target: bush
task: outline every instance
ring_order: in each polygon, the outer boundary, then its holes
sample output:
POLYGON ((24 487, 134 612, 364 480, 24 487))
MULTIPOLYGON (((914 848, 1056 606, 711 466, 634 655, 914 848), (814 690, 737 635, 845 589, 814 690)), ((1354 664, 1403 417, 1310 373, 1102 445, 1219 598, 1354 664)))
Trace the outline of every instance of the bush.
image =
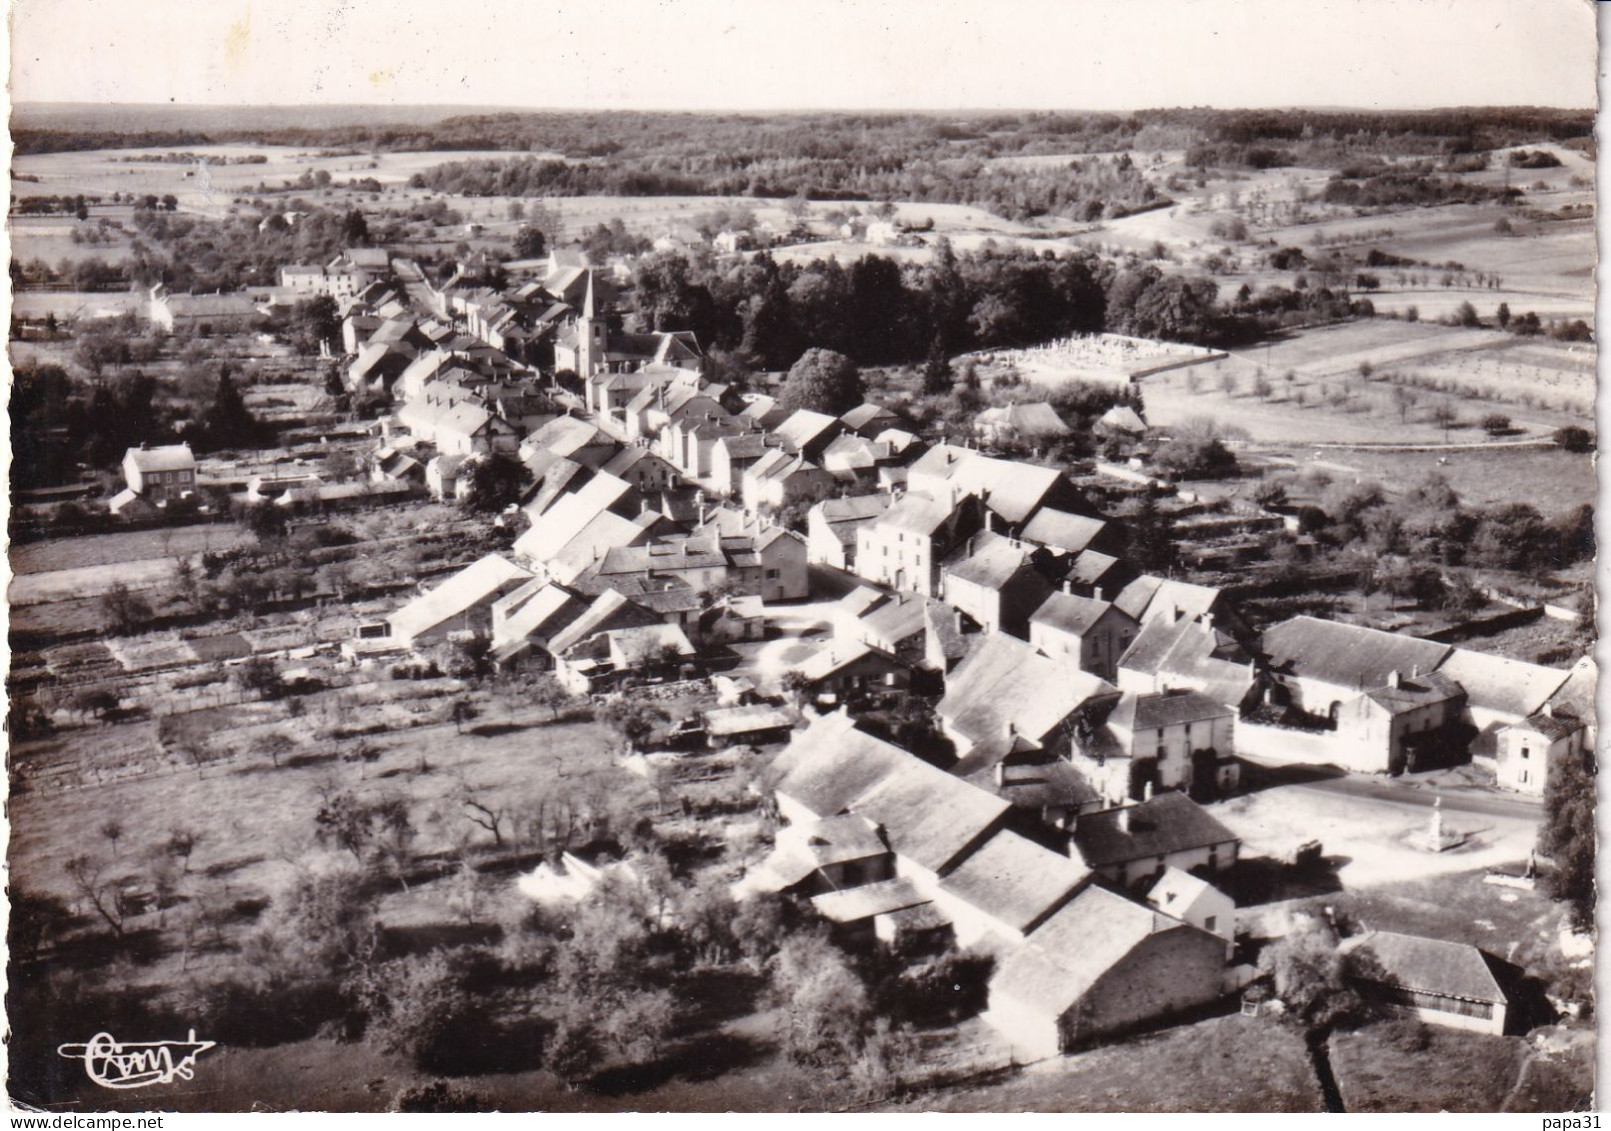
POLYGON ((491 1110, 486 1098, 479 1093, 466 1089, 441 1078, 428 1083, 408 1085, 398 1091, 388 1110, 395 1113, 477 1113, 491 1110))
POLYGON ((1579 454, 1591 452, 1595 446, 1594 435, 1585 428, 1574 426, 1567 426, 1557 430, 1553 435, 1554 442, 1566 451, 1579 454))
POLYGON ((1512 430, 1511 418, 1507 415, 1500 413, 1490 413, 1483 416, 1481 425, 1485 432, 1491 436, 1497 436, 1509 434, 1512 430))

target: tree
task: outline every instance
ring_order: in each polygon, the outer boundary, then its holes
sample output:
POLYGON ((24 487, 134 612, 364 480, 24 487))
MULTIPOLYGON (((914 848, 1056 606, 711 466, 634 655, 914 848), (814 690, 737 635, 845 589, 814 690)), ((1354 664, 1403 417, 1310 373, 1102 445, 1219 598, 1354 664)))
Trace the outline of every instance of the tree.
POLYGON ((1511 311, 1507 303, 1501 302, 1497 309, 1495 318, 1496 322, 1500 329, 1507 328, 1511 319, 1511 311))
POLYGON ((1594 435, 1588 430, 1578 426, 1566 426, 1557 430, 1553 435, 1554 442, 1566 451, 1579 454, 1593 451, 1595 446, 1594 435))
POLYGON ((462 734, 464 723, 475 719, 477 711, 473 703, 466 696, 455 699, 450 709, 450 716, 455 725, 457 733, 462 734))
POLYGON ((546 1067, 568 1088, 574 1089, 591 1074, 599 1059, 599 1041, 596 1026, 586 1017, 567 1017, 561 1019, 546 1043, 543 1058, 546 1067))
POLYGON ((1432 420, 1443 428, 1445 441, 1447 441, 1449 429, 1458 421, 1458 414, 1452 406, 1445 401, 1434 406, 1431 413, 1432 420))
POLYGON ((246 405, 243 397, 226 367, 220 370, 212 401, 204 412, 201 421, 201 431, 208 445, 215 449, 255 447, 263 437, 263 429, 246 405))
POLYGON ((257 749, 270 755, 271 761, 275 768, 279 767, 281 757, 295 749, 295 742, 282 731, 272 731, 258 738, 256 743, 257 749))
POLYGON ((284 692, 284 683, 274 662, 263 655, 249 658, 236 669, 235 681, 242 690, 265 699, 278 699, 284 692))
POLYGON ((520 461, 505 453, 496 452, 471 462, 468 472, 468 485, 464 499, 465 507, 483 513, 497 513, 518 502, 527 478, 526 468, 520 461))
POLYGON ((348 246, 365 246, 369 241, 369 231, 366 218, 362 212, 357 209, 351 209, 343 216, 341 232, 344 243, 348 246))
POLYGON ((634 752, 654 734, 658 727, 668 720, 665 711, 653 702, 637 699, 627 699, 608 715, 606 722, 617 734, 628 753, 634 752))
POLYGON ((1481 321, 1473 305, 1466 301, 1459 304, 1454 314, 1454 319, 1457 324, 1463 327, 1474 328, 1481 326, 1481 321))
POLYGON ((950 392, 953 386, 953 377, 952 370, 942 336, 936 335, 923 369, 923 391, 930 395, 942 395, 950 392))
POLYGON ((837 947, 820 934, 796 934, 784 942, 773 961, 772 992, 782 1011, 780 1043, 787 1058, 803 1067, 832 1070, 849 1066, 860 1047, 872 1014, 866 986, 837 947))
POLYGON ((534 706, 545 708, 549 711, 551 721, 557 721, 561 711, 569 707, 575 698, 556 677, 549 673, 545 672, 537 674, 526 682, 524 691, 527 699, 534 706))
POLYGON ((76 892, 112 930, 115 937, 121 941, 126 935, 126 912, 118 897, 115 885, 105 879, 106 862, 80 854, 67 859, 64 868, 76 892))
POLYGON ((1128 555, 1141 569, 1156 573, 1167 573, 1176 565, 1177 551, 1171 518, 1162 512, 1155 495, 1150 492, 1142 499, 1133 515, 1125 519, 1128 535, 1128 555))
POLYGON ((1489 413, 1482 416, 1481 425, 1484 431, 1490 436, 1498 436, 1508 434, 1511 430, 1511 418, 1507 415, 1500 413, 1489 413))
POLYGON ((546 254, 546 234, 533 224, 524 224, 518 230, 514 240, 513 247, 516 258, 525 259, 533 259, 540 258, 546 254))
POLYGON ((344 791, 330 797, 321 804, 314 814, 315 835, 319 842, 349 852, 359 864, 373 837, 374 813, 351 793, 344 791))
POLYGON ((791 368, 782 386, 779 399, 781 406, 790 411, 804 409, 839 416, 865 401, 865 387, 858 368, 847 356, 828 349, 814 348, 806 351, 791 368))
POLYGON ((121 701, 117 695, 104 688, 91 686, 75 692, 71 700, 72 709, 80 715, 93 714, 97 717, 104 719, 107 714, 117 708, 121 701))
POLYGON ((461 800, 466 810, 465 816, 469 822, 493 834, 495 847, 503 846, 502 827, 508 812, 506 808, 485 801, 467 788, 461 793, 461 800))
POLYGON ((333 297, 324 294, 294 303, 291 313, 292 337, 304 354, 317 355, 320 351, 321 344, 329 345, 338 341, 341 328, 339 309, 333 297))
POLYGON ((109 631, 117 635, 126 635, 140 631, 148 625, 154 615, 151 605, 140 595, 131 591, 122 581, 113 584, 101 598, 100 605, 105 625, 109 631))
POLYGON ((1318 917, 1306 914, 1299 917, 1293 928, 1264 948, 1259 963, 1260 971, 1270 977, 1275 993, 1287 1008, 1286 1016, 1313 1036, 1327 1034, 1346 1019, 1360 1016, 1364 1011, 1362 1002, 1347 980, 1348 970, 1335 929, 1318 917))
POLYGON ((262 502, 244 508, 240 513, 241 525, 251 534, 262 548, 277 547, 286 537, 289 531, 289 519, 285 509, 271 502, 262 502))

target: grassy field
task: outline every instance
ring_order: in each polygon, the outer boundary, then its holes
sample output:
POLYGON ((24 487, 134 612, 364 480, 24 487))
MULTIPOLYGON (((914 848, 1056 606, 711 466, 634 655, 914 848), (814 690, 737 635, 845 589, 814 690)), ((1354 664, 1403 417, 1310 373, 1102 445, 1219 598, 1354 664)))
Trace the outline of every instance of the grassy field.
POLYGON ((1175 1028, 1036 1065, 999 1082, 921 1096, 890 1110, 927 1110, 953 1112, 1310 1112, 1322 1110, 1319 1090, 1300 1036, 1270 1019, 1231 1015, 1175 1028))
POLYGON ((1582 1046, 1563 1056, 1537 1058, 1523 1038, 1470 1033, 1407 1021, 1392 1021, 1334 1037, 1330 1045, 1331 1063, 1348 1112, 1557 1112, 1584 1109, 1593 1086, 1592 1046, 1582 1046))
POLYGON ((19 576, 195 554, 228 549, 242 539, 236 526, 208 524, 113 533, 93 536, 54 539, 12 546, 7 554, 11 569, 19 576))

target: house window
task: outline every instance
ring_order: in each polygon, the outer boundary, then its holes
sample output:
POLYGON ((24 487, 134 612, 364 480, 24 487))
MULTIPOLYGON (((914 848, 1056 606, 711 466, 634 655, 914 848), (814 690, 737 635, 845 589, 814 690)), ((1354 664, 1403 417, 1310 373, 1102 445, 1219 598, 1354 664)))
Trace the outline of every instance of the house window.
POLYGON ((1524 769, 1519 771, 1518 778, 1519 784, 1527 784, 1529 780, 1528 771, 1524 769))
POLYGON ((1204 929, 1210 932, 1216 932, 1217 916, 1205 916, 1204 923, 1204 929))
POLYGON ((775 580, 779 578, 780 574, 780 569, 766 569, 764 573, 766 580, 775 580))
POLYGON ((1529 746, 1523 745, 1520 750, 1520 756, 1521 760, 1528 760, 1530 756, 1529 746))

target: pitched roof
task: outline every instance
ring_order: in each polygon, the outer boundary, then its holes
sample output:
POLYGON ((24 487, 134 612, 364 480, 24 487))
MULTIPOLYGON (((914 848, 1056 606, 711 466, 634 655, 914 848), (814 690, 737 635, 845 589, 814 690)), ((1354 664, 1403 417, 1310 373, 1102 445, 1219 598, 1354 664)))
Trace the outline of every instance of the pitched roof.
POLYGON ((1112 610, 1133 623, 1133 619, 1115 608, 1111 603, 1060 592, 1055 592, 1048 596, 1030 617, 1030 624, 1044 625, 1049 628, 1076 636, 1083 636, 1112 610))
POLYGON ((532 448, 548 450, 568 457, 583 448, 598 445, 614 446, 614 439, 587 420, 571 416, 560 416, 544 424, 529 436, 525 443, 532 448))
POLYGON ((871 402, 865 402, 843 414, 839 419, 850 429, 857 432, 875 425, 881 428, 898 421, 896 414, 884 407, 871 402))
POLYGON ((970 785, 892 745, 856 729, 847 715, 839 713, 818 719, 796 737, 771 768, 778 792, 794 799, 820 817, 852 811, 882 826, 893 851, 934 872, 940 872, 999 822, 1009 807, 1006 802, 970 785))
POLYGON ((606 511, 596 515, 547 562, 548 573, 555 579, 565 583, 572 582, 601 559, 607 551, 615 547, 636 545, 654 536, 655 527, 664 520, 657 512, 650 511, 631 519, 606 511))
POLYGON ((1564 712, 1560 714, 1535 714, 1512 726, 1529 729, 1545 737, 1552 742, 1568 736, 1583 728, 1586 724, 1581 720, 1564 712))
POLYGON ((966 780, 1007 800, 1016 808, 1038 811, 1050 807, 1079 807, 1101 800, 1101 795, 1071 762, 1057 761, 1026 764, 1007 764, 1000 767, 1000 780, 995 766, 978 770, 966 776, 966 780))
POLYGON ((1148 891, 1146 897, 1149 904, 1166 911, 1170 908, 1186 908, 1207 892, 1219 890, 1206 880, 1174 866, 1167 866, 1148 891))
POLYGON ((606 631, 611 659, 618 669, 633 667, 647 663, 658 662, 668 650, 673 650, 680 656, 694 655, 697 651, 678 624, 657 623, 610 629, 606 631))
POLYGON ((409 602, 387 618, 392 628, 392 635, 411 639, 495 596, 516 582, 523 582, 531 577, 530 572, 497 554, 489 554, 461 570, 433 589, 409 602))
POLYGON ((1374 959, 1387 984, 1411 990, 1481 1002, 1505 1003, 1507 998, 1484 952, 1470 945, 1388 931, 1378 930, 1345 942, 1344 946, 1348 955, 1367 955, 1374 959))
MULTIPOLYGON (((826 499, 819 502, 811 508, 811 512, 833 526, 843 525, 849 528, 848 540, 854 541, 854 528, 861 523, 877 518, 888 510, 893 501, 888 494, 877 494, 826 499)), ((848 536, 837 531, 843 540, 848 536)))
POLYGON ((799 408, 774 429, 774 435, 793 451, 798 451, 814 443, 839 427, 838 418, 822 413, 799 408))
POLYGON ((999 831, 961 861, 940 884, 941 889, 1020 932, 1029 932, 1074 896, 1092 872, 1082 861, 1057 853, 1010 830, 999 831))
POLYGON ((1047 507, 1038 511, 1025 526, 1021 534, 1023 540, 1070 553, 1078 553, 1088 547, 1108 526, 1102 519, 1078 515, 1047 507))
POLYGON ((1195 618, 1212 612, 1222 593, 1218 588, 1144 574, 1129 583, 1113 599, 1115 604, 1139 621, 1145 622, 1157 617, 1168 619, 1195 618))
POLYGON ((1093 886, 1088 887, 1028 936, 1024 945, 1014 948, 1002 961, 990 985, 992 997, 998 994, 1060 1018, 1108 973, 1151 935, 1173 929, 1193 930, 1178 921, 1103 888, 1093 886))
POLYGON ((1108 718, 1108 725, 1122 727, 1134 732, 1235 715, 1230 708, 1196 691, 1181 689, 1172 689, 1163 692, 1140 694, 1126 693, 1108 718))
POLYGON ((1591 722, 1596 718, 1595 701, 1597 686, 1597 665, 1592 656, 1585 656, 1570 670, 1567 680, 1550 699, 1550 706, 1558 713, 1569 714, 1585 722, 1591 722))
POLYGON ((1471 706, 1521 718, 1540 711, 1545 703, 1564 685, 1571 674, 1568 670, 1537 665, 1461 648, 1453 648, 1436 670, 1439 674, 1458 680, 1465 690, 1471 706))
POLYGON ((925 631, 925 600, 913 594, 899 593, 861 616, 861 627, 865 635, 876 642, 896 645, 925 631))
POLYGON ((1042 401, 1015 404, 985 411, 977 418, 980 423, 1005 427, 1022 436, 1061 436, 1070 434, 1071 430, 1049 403, 1042 401))
POLYGON ((970 555, 945 569, 946 576, 994 590, 1000 590, 1026 569, 1032 570, 1028 554, 1008 538, 997 536, 980 540, 984 543, 976 547, 970 555))
POLYGON ((1464 697, 1465 691, 1457 680, 1439 673, 1429 673, 1421 676, 1400 676, 1399 685, 1372 689, 1366 693, 1368 698, 1392 714, 1406 713, 1430 704, 1464 697))
POLYGON ((952 515, 952 507, 948 502, 942 503, 922 494, 908 492, 895 501, 876 522, 881 526, 904 531, 930 535, 942 527, 952 515))
POLYGON ((929 898, 921 894, 910 880, 903 878, 895 878, 816 895, 812 900, 813 906, 823 917, 840 924, 855 923, 880 915, 929 904, 929 898))
MULTIPOLYGON (((798 720, 797 714, 791 710, 762 703, 758 704, 706 710, 703 715, 707 733, 713 736, 723 737, 793 727, 798 720)), ((824 824, 843 818, 829 818, 824 824)))
POLYGON ((195 458, 188 444, 128 448, 124 459, 142 472, 166 472, 184 470, 194 470, 196 466, 195 458))
POLYGON ((1099 418, 1098 425, 1110 430, 1140 434, 1147 430, 1146 422, 1130 407, 1123 405, 1115 405, 1099 418))
POLYGON ((1094 869, 1232 842, 1240 839, 1184 793, 1167 791, 1146 801, 1080 816, 1075 827, 1075 840, 1085 861, 1094 869), (1128 813, 1128 831, 1121 827, 1121 813, 1128 813))
POLYGON ((597 597, 584 612, 551 639, 549 645, 550 651, 558 655, 602 632, 618 628, 658 625, 663 623, 656 614, 639 606, 618 592, 610 589, 597 597))
POLYGON ((1026 642, 1000 633, 985 633, 973 651, 946 679, 946 693, 935 710, 954 730, 976 742, 987 737, 1004 734, 1010 722, 1017 734, 1041 745, 1079 706, 1096 696, 1117 695, 1117 689, 1099 677, 1043 655, 1026 642))
POLYGON ((501 619, 497 634, 503 640, 550 639, 587 610, 588 604, 583 598, 552 582, 543 583, 534 579, 493 605, 495 618, 501 619))
MULTIPOLYGON (((630 484, 612 475, 598 473, 577 491, 559 497, 547 511, 534 518, 533 525, 513 545, 517 554, 539 562, 551 561, 590 523, 622 502, 633 490, 630 484)), ((614 545, 625 545, 631 542, 615 542, 614 545)))
POLYGON ((1080 552, 1074 560, 1068 575, 1069 579, 1086 587, 1109 584, 1111 579, 1125 572, 1127 568, 1117 557, 1087 549, 1080 552))
POLYGON ((1412 671, 1431 672, 1449 656, 1450 646, 1425 640, 1301 615, 1264 630, 1261 646, 1275 670, 1361 691, 1385 686, 1392 670, 1408 676, 1412 671))
POLYGON ((924 454, 908 471, 913 491, 937 490, 942 484, 954 484, 960 493, 979 495, 987 507, 1010 523, 1022 523, 1041 505, 1057 505, 1062 499, 1077 503, 1078 493, 1059 469, 984 456, 977 452, 952 445, 939 445, 924 454))

